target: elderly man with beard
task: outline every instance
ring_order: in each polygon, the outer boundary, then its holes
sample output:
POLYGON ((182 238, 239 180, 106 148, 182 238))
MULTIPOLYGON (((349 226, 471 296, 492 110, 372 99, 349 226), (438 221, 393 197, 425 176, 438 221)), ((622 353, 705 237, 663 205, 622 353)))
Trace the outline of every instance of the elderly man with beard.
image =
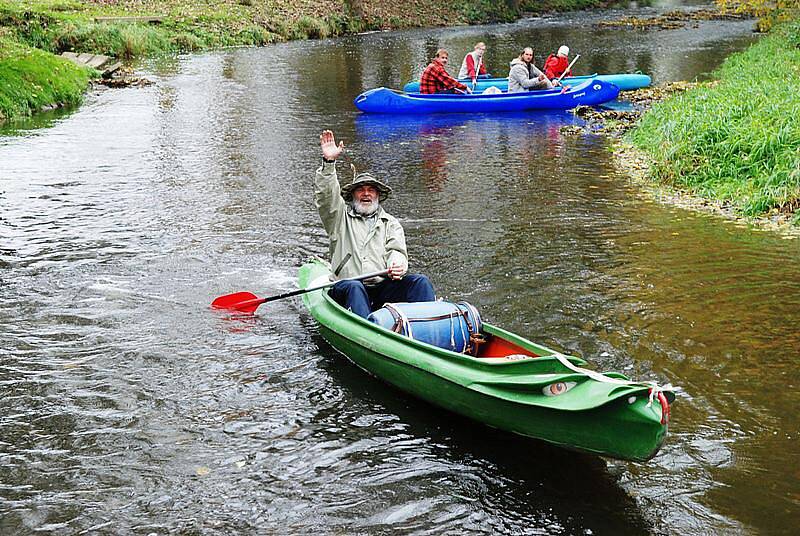
POLYGON ((398 220, 383 210, 381 203, 391 194, 391 188, 366 172, 355 176, 351 184, 340 188, 334 163, 344 149, 343 141, 336 145, 334 134, 326 129, 320 136, 323 164, 316 170, 314 199, 325 230, 330 239, 329 253, 335 276, 345 278, 353 277, 366 273, 388 269, 388 276, 364 281, 339 281, 331 289, 331 295, 338 303, 364 318, 388 302, 415 302, 436 300, 433 288, 426 276, 419 274, 407 274, 408 262, 404 231, 398 220))

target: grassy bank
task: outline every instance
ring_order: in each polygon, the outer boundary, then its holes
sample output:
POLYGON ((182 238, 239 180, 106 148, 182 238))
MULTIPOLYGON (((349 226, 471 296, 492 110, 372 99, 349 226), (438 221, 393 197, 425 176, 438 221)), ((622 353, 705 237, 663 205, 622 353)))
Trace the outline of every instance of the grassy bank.
POLYGON ((0 78, 0 120, 26 115, 42 107, 75 102, 74 86, 81 79, 77 71, 62 66, 52 55, 67 51, 103 54, 125 59, 164 53, 184 52, 238 45, 259 45, 288 40, 322 38, 370 30, 428 26, 442 26, 516 20, 523 13, 580 9, 604 4, 606 0, 523 0, 515 1, 479 0, 412 0, 401 2, 386 0, 215 0, 0 0, 0 57, 9 58, 6 68, 13 76, 0 78), (158 24, 113 20, 107 17, 159 17, 158 24), (42 77, 49 69, 51 76, 42 77))
POLYGON ((762 216, 771 212, 793 213, 792 223, 800 226, 800 144, 800 69, 800 22, 785 23, 747 50, 729 57, 715 74, 720 83, 684 93, 656 105, 645 115, 637 128, 630 133, 629 140, 651 158, 651 175, 654 181, 727 206, 736 213, 747 216, 762 216))
POLYGON ((278 41, 328 37, 370 30, 512 21, 524 13, 569 10, 604 5, 607 0, 520 0, 516 1, 480 0, 453 0, 444 3, 437 0, 411 0, 404 2, 385 0, 346 1, 342 0, 93 0, 30 0, 16 1, 0 0, 0 30, 29 45, 53 52, 69 50, 111 54, 123 58, 159 52, 184 51, 236 45, 260 45, 278 41), (157 16, 161 21, 154 25, 108 21, 108 17, 157 16))
POLYGON ((46 52, 19 44, 6 38, 0 37, 0 122, 7 118, 12 118, 28 116, 35 111, 44 109, 59 104, 76 104, 80 102, 92 73, 89 69, 82 68, 46 52))

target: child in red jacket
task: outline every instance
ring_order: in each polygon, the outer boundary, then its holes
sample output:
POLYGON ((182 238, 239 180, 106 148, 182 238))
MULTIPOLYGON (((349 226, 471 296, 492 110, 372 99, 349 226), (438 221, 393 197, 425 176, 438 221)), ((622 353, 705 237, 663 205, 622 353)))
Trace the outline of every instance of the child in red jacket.
MULTIPOLYGON (((544 64, 544 72, 548 79, 554 80, 560 77, 567 69, 569 65, 568 57, 569 53, 569 49, 566 45, 562 45, 558 50, 556 55, 549 55, 544 64)), ((572 76, 571 70, 564 76, 572 76)))

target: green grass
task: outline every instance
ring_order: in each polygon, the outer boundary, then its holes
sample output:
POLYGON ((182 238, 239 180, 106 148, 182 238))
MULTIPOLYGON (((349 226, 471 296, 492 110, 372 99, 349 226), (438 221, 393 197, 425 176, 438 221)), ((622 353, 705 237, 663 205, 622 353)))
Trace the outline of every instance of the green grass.
MULTIPOLYGON (((674 97, 655 106, 644 116, 639 126, 629 135, 632 142, 653 158, 652 176, 656 181, 729 205, 738 213, 748 216, 762 215, 774 209, 790 212, 800 208, 800 89, 800 21, 783 25, 747 50, 729 57, 715 74, 720 79, 716 86, 702 88, 674 97)), ((797 210, 794 223, 799 219, 797 210)))
POLYGON ((27 7, 23 4, 4 2, 0 1, 0 29, 4 28, 7 35, 24 44, 58 54, 64 51, 85 52, 109 55, 125 59, 156 54, 188 51, 230 45, 258 45, 275 40, 265 28, 244 24, 232 24, 221 15, 211 14, 195 17, 178 17, 167 19, 163 25, 152 25, 141 23, 96 23, 94 16, 109 14, 103 11, 67 8, 53 9, 61 4, 27 7))
POLYGON ((278 41, 327 37, 369 30, 415 26, 510 21, 526 11, 568 10, 602 5, 604 0, 522 0, 517 3, 492 0, 456 0, 443 4, 435 0, 419 0, 411 4, 389 0, 373 0, 366 3, 364 17, 355 16, 346 9, 344 0, 104 0, 0 0, 0 31, 27 45, 56 53, 67 51, 101 53, 122 58, 241 45, 261 45, 278 41), (163 24, 153 25, 118 22, 112 23, 96 23, 95 16, 163 16, 163 24))
POLYGON ((0 121, 6 118, 26 117, 43 108, 55 105, 72 105, 80 103, 93 71, 89 69, 79 67, 66 60, 57 57, 47 52, 15 43, 7 38, 0 37, 0 121))

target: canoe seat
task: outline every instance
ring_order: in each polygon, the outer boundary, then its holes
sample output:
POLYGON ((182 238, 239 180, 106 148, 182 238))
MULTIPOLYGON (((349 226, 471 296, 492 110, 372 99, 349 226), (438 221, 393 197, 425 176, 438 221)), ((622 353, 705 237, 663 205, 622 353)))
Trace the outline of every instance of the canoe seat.
POLYGON ((388 303, 368 316, 368 320, 386 329, 432 345, 459 353, 465 353, 476 356, 484 340, 480 315, 476 308, 467 302, 429 301, 431 302, 397 303, 388 303))

